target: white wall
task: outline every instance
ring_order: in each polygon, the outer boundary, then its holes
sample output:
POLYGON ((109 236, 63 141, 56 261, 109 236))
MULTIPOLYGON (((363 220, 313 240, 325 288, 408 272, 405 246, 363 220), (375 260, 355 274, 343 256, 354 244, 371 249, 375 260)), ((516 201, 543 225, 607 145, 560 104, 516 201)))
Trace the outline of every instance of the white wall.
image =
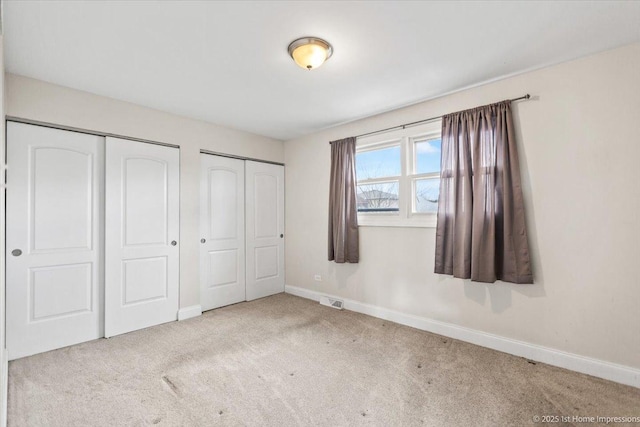
POLYGON ((640 43, 567 63, 542 69, 317 133, 285 143, 286 181, 286 260, 287 284, 387 308, 405 313, 635 368, 640 368, 640 273, 640 166, 640 43), (329 141, 523 95, 530 92, 533 100, 515 103, 513 111, 516 124, 535 285, 480 284, 433 274, 435 228, 360 227, 360 265, 338 265, 327 261, 327 212, 330 160, 329 141), (313 274, 322 274, 324 282, 314 282, 313 274))
POLYGON ((167 143, 180 146, 181 170, 180 222, 181 230, 180 265, 180 307, 184 308, 199 304, 200 299, 199 286, 199 205, 200 165, 199 153, 201 149, 259 159, 279 162, 283 161, 283 143, 280 141, 200 121, 185 118, 136 105, 16 75, 6 74, 6 93, 7 97, 6 114, 10 116, 68 126, 167 143))

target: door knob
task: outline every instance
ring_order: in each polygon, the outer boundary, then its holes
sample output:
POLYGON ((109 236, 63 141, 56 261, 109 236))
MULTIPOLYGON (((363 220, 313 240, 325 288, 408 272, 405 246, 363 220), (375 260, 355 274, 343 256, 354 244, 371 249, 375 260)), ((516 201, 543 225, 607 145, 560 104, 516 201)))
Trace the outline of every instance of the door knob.
POLYGON ((23 252, 19 249, 15 249, 10 253, 14 256, 17 257, 21 255, 22 253, 23 252))
POLYGON ((204 244, 205 242, 206 244, 206 240, 207 239, 204 238, 200 239, 200 242, 204 244))
POLYGON ((174 239, 171 243, 172 246, 176 246, 177 244, 177 243, 174 239))
POLYGON ((282 234, 280 234, 280 238, 283 238, 285 236, 282 234))

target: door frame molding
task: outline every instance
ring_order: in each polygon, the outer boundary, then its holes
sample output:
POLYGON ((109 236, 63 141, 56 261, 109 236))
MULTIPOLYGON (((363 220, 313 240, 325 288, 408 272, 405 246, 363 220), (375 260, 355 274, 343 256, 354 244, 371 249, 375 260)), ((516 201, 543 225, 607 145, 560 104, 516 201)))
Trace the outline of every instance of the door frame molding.
MULTIPOLYGON (((167 143, 117 134, 101 131, 91 130, 89 129, 63 125, 13 116, 5 116, 5 122, 15 122, 56 129, 87 134, 105 137, 110 137, 146 143, 176 148, 180 148, 179 145, 167 143)), ((199 149, 201 154, 217 155, 218 156, 258 162, 283 166, 285 166, 285 163, 272 161, 261 159, 230 154, 203 149, 199 149)))
POLYGON ((50 128, 74 132, 105 137, 110 137, 145 143, 170 147, 175 148, 180 148, 180 145, 166 143, 145 139, 126 136, 110 133, 62 125, 46 122, 28 119, 12 116, 6 116, 6 122, 11 122, 22 123, 37 126, 50 128))
POLYGON ((286 165, 283 163, 272 161, 241 156, 212 151, 210 150, 201 149, 200 152, 201 154, 205 154, 236 159, 247 161, 252 161, 262 163, 277 165, 282 166, 286 165))

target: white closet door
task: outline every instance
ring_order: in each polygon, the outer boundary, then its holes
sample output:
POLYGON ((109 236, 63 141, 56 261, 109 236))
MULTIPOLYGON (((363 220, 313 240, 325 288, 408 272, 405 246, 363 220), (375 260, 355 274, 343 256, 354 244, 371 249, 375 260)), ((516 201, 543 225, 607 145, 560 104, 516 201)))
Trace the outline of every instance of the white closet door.
POLYGON ((208 310, 238 302, 245 301, 245 227, 244 192, 245 188, 244 161, 201 153, 201 220, 200 227, 201 233, 200 258, 201 300, 202 310, 208 310))
POLYGON ((104 138, 96 136, 24 124, 9 122, 7 126, 8 181, 7 198, 6 321, 9 358, 14 359, 102 337, 102 302, 101 227, 104 138))
POLYGON ((250 161, 246 161, 246 246, 247 250, 246 265, 246 291, 247 301, 278 293, 284 292, 284 166, 250 161))
POLYGON ((179 287, 179 149, 107 137, 105 170, 106 174, 105 269, 105 336, 109 337, 177 319, 179 287))

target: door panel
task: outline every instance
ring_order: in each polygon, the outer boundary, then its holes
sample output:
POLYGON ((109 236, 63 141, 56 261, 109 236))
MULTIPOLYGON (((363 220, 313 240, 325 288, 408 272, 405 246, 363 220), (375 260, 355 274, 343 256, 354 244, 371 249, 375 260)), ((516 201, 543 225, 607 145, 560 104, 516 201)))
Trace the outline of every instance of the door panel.
POLYGON ((8 180, 7 199, 7 270, 6 274, 7 326, 7 344, 10 360, 98 338, 103 336, 102 291, 102 219, 104 138, 96 136, 18 123, 8 122, 7 127, 8 180))
POLYGON ((284 166, 250 161, 246 161, 246 245, 247 249, 246 270, 247 283, 246 287, 247 301, 278 293, 284 292, 284 166))
POLYGON ((213 287, 227 285, 237 283, 239 278, 239 270, 241 270, 241 266, 238 257, 238 249, 232 249, 228 250, 209 251, 210 279, 209 287, 213 287))
POLYGON ((202 236, 200 252, 201 298, 202 309, 207 310, 239 302, 245 300, 245 278, 244 183, 244 161, 201 153, 201 221, 200 225, 202 236))
POLYGON ((32 220, 31 251, 67 250, 72 249, 90 249, 92 233, 92 183, 93 153, 81 152, 60 147, 33 147, 29 154, 29 163, 32 167, 31 185, 30 216, 32 220), (61 170, 60 165, 66 165, 61 170), (59 197, 49 197, 55 194, 59 197))
POLYGON ((124 214, 125 246, 148 245, 166 245, 168 237, 167 218, 168 211, 167 198, 168 163, 154 159, 142 158, 125 158, 123 168, 124 214))
POLYGON ((166 274, 167 268, 167 257, 150 258, 123 260, 123 266, 124 275, 123 282, 123 306, 160 299, 166 299, 168 295, 168 279, 166 274))
POLYGON ((278 275, 278 246, 276 245, 270 246, 256 247, 254 252, 255 254, 255 275, 256 279, 265 279, 275 277, 278 275))
POLYGON ((177 320, 179 282, 179 149, 107 137, 106 149, 105 290, 105 336, 111 336, 171 321, 177 320))
POLYGON ((89 313, 92 309, 92 265, 88 263, 34 268, 30 269, 30 281, 29 298, 32 302, 32 311, 30 321, 58 318, 72 314, 89 313))
MULTIPOLYGON (((238 228, 239 222, 244 222, 244 218, 238 218, 242 212, 238 211, 237 201, 242 199, 243 191, 243 174, 236 170, 215 169, 213 165, 208 171, 208 181, 204 184, 209 186, 207 191, 208 201, 207 200, 208 208, 209 221, 208 236, 209 240, 216 240, 237 239, 239 230, 238 228)), ((241 167, 240 163, 231 166, 241 167)))
POLYGON ((280 230, 280 225, 278 222, 278 208, 277 204, 278 196, 278 177, 270 174, 262 173, 256 173, 254 176, 254 193, 252 199, 254 203, 255 217, 255 238, 277 238, 280 230))

